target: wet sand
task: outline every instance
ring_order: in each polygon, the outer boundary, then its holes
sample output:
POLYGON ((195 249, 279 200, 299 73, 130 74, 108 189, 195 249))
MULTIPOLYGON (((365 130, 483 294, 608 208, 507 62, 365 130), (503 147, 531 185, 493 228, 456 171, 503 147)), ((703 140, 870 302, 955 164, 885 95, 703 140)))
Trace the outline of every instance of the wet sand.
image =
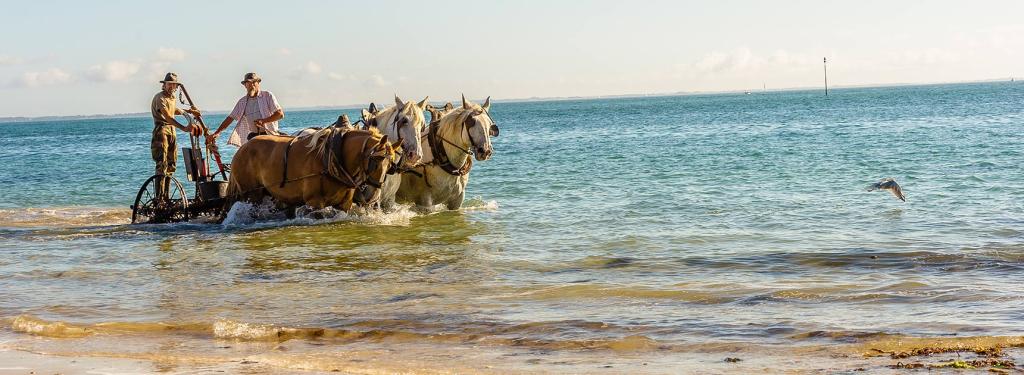
POLYGON ((767 345, 747 343, 704 344, 671 348, 636 347, 617 350, 558 350, 465 344, 443 345, 385 341, 342 344, 305 339, 270 341, 224 340, 182 335, 156 337, 136 334, 108 334, 58 338, 7 331, 0 333, 0 374, 150 374, 244 373, 249 374, 318 374, 325 373, 364 374, 558 374, 571 373, 604 374, 664 374, 747 373, 792 374, 815 373, 895 373, 941 369, 968 369, 992 373, 1021 373, 1024 360, 1024 337, 911 338, 898 336, 874 338, 838 345, 767 345))

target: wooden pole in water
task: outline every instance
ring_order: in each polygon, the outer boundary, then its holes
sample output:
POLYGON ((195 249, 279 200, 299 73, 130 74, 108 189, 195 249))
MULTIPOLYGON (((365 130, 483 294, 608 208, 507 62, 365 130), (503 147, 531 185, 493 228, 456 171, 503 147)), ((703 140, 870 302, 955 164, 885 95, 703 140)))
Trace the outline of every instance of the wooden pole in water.
POLYGON ((827 70, 827 57, 823 57, 824 76, 825 92, 825 96, 828 96, 828 91, 827 70))

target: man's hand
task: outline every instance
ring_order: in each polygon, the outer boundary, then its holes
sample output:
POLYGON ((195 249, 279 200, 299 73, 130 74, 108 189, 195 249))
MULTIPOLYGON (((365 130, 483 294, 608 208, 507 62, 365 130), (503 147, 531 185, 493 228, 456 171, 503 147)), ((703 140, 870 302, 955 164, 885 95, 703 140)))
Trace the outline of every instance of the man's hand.
POLYGON ((266 130, 265 129, 264 126, 263 126, 265 122, 263 119, 257 119, 253 121, 253 123, 257 128, 266 130))
POLYGON ((193 124, 189 124, 189 125, 183 127, 182 130, 187 133, 191 135, 196 136, 200 135, 202 131, 200 127, 193 124))
POLYGON ((201 117, 202 115, 199 109, 194 107, 187 110, 186 111, 196 117, 201 117))

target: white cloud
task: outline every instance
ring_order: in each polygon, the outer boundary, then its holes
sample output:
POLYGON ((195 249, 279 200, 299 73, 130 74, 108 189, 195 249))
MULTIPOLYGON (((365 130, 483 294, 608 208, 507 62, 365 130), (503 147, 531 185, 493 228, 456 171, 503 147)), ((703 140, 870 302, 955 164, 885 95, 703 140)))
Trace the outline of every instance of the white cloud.
POLYGON ((375 74, 369 77, 363 82, 365 86, 372 87, 377 87, 377 88, 386 86, 389 84, 381 75, 375 74))
POLYGON ((158 78, 162 79, 166 73, 170 70, 170 62, 161 62, 150 62, 148 65, 148 71, 144 74, 152 78, 158 78))
POLYGON ((757 68, 763 64, 763 59, 754 55, 749 48, 741 47, 729 52, 723 52, 715 51, 706 55, 693 65, 697 70, 704 73, 717 73, 739 71, 757 68))
POLYGON ((139 70, 141 64, 137 62, 119 61, 111 61, 104 64, 92 66, 87 72, 87 76, 94 81, 103 82, 111 82, 124 81, 134 76, 139 70))
POLYGON ((341 74, 335 72, 331 72, 327 75, 331 80, 341 81, 354 80, 355 78, 354 76, 341 74))
MULTIPOLYGON (((822 56, 793 52, 779 49, 769 54, 757 54, 747 47, 739 47, 728 52, 714 51, 706 54, 694 62, 675 65, 674 78, 721 77, 727 76, 734 77, 756 75, 774 72, 779 73, 797 73, 821 68, 822 56)), ((833 52, 825 53, 832 60, 833 52)))
POLYGON ((768 59, 769 64, 785 68, 803 68, 813 65, 816 67, 818 61, 820 61, 822 57, 816 57, 803 54, 789 52, 785 50, 776 50, 768 59))
POLYGON ((315 62, 311 61, 309 61, 305 64, 304 68, 307 73, 312 74, 319 74, 322 70, 321 66, 315 62))
POLYGON ((20 79, 14 82, 16 86, 27 87, 34 87, 55 85, 67 83, 71 82, 73 78, 69 73, 57 68, 52 68, 41 72, 25 72, 20 79))
POLYGON ((960 55, 951 51, 935 48, 928 48, 926 49, 915 49, 903 51, 889 56, 890 64, 902 67, 919 67, 923 65, 939 65, 951 63, 956 63, 960 61, 960 55))
POLYGON ((24 62, 24 59, 19 58, 5 55, 0 55, 0 66, 8 66, 13 65, 20 64, 24 62))
POLYGON ((321 66, 317 63, 313 61, 309 61, 304 64, 293 70, 289 77, 294 80, 298 80, 303 78, 308 75, 316 75, 320 74, 323 70, 321 66))
POLYGON ((287 56, 292 54, 292 52, 290 49, 286 48, 279 48, 277 52, 278 54, 283 56, 287 56))
POLYGON ((181 49, 177 48, 172 48, 160 47, 157 52, 160 61, 166 61, 173 62, 182 61, 185 59, 186 55, 185 51, 181 49))

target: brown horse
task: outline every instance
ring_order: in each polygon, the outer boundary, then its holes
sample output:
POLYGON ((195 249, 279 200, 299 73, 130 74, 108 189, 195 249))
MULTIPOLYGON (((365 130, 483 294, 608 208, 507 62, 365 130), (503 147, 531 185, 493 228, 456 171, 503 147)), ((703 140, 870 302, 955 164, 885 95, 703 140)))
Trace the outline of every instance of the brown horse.
POLYGON ((296 137, 273 135, 264 135, 253 138, 239 149, 232 160, 227 203, 225 213, 235 201, 261 202, 266 195, 272 197, 279 208, 294 208, 305 204, 317 210, 331 206, 347 212, 351 207, 356 190, 365 187, 372 190, 372 195, 379 195, 379 187, 396 161, 396 148, 401 145, 402 139, 390 144, 386 135, 382 136, 375 130, 368 131, 356 130, 345 131, 330 127, 308 136, 296 137))

